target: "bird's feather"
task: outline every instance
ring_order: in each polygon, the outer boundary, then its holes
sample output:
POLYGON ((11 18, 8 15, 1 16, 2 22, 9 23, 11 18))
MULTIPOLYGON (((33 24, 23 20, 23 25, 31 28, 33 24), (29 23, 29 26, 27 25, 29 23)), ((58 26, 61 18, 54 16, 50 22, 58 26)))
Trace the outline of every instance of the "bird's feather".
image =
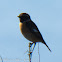
POLYGON ((39 30, 36 25, 33 21, 27 21, 26 24, 27 28, 29 29, 31 33, 38 37, 38 38, 43 40, 43 38, 39 30))

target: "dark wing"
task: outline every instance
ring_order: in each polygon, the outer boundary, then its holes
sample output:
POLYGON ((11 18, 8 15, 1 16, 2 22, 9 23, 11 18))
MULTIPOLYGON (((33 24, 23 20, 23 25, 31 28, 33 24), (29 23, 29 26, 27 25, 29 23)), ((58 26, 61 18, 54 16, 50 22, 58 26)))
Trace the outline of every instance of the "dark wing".
POLYGON ((44 41, 42 36, 40 32, 37 27, 33 21, 28 21, 27 23, 26 21, 26 26, 27 26, 31 33, 38 37, 38 38, 42 40, 42 44, 43 42, 49 50, 51 52, 50 48, 48 46, 45 41, 44 41), (28 24, 28 22, 29 22, 29 23, 28 24))
POLYGON ((33 34, 38 37, 38 38, 43 40, 42 36, 36 25, 33 21, 28 21, 27 20, 26 25, 32 34, 33 34))

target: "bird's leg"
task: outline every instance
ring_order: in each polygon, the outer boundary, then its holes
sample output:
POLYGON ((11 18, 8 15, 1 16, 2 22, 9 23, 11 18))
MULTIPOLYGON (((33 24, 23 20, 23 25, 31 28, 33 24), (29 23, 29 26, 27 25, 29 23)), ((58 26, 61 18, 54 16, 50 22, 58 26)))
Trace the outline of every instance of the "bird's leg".
POLYGON ((32 47, 33 43, 29 43, 29 55, 28 53, 29 57, 29 62, 31 62, 32 54, 32 50, 31 45, 32 47))
POLYGON ((30 46, 31 53, 32 53, 35 47, 36 43, 29 43, 30 44, 29 48, 30 46), (33 47, 31 51, 31 48, 33 44, 35 45, 33 47))
POLYGON ((35 43, 29 43, 29 51, 30 53, 29 54, 33 53, 32 52, 32 45, 35 43))
POLYGON ((30 44, 30 48, 33 44, 33 43, 28 43, 30 44))
MULTIPOLYGON (((32 47, 33 43, 34 42, 30 43, 29 41, 29 47, 32 53, 31 45, 32 47)), ((28 50, 24 53, 24 54, 28 52, 28 50)))
POLYGON ((32 54, 33 51, 35 47, 36 43, 30 43, 29 44, 29 55, 28 53, 29 57, 29 61, 31 62, 32 54), (33 49, 31 49, 31 46, 34 44, 33 49))
POLYGON ((35 42, 32 50, 32 53, 35 47, 36 43, 35 42))

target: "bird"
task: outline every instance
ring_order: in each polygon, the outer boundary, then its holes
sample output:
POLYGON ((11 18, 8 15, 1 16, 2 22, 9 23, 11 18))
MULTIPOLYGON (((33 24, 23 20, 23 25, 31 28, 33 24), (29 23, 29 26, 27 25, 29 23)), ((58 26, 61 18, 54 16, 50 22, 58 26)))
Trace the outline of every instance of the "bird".
POLYGON ((18 17, 20 21, 19 25, 20 29, 21 32, 26 39, 36 44, 38 42, 40 42, 44 44, 45 46, 46 44, 46 46, 49 50, 51 53, 51 50, 48 46, 43 38, 43 37, 35 23, 32 21, 30 15, 27 13, 22 13, 18 15, 18 17))

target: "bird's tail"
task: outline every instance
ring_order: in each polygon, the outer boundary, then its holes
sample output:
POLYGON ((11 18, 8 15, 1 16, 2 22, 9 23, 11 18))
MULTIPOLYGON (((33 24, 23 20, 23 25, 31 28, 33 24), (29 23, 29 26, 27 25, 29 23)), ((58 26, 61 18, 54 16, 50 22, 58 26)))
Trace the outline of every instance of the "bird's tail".
POLYGON ((51 53, 51 50, 46 43, 45 41, 44 43, 51 53))

